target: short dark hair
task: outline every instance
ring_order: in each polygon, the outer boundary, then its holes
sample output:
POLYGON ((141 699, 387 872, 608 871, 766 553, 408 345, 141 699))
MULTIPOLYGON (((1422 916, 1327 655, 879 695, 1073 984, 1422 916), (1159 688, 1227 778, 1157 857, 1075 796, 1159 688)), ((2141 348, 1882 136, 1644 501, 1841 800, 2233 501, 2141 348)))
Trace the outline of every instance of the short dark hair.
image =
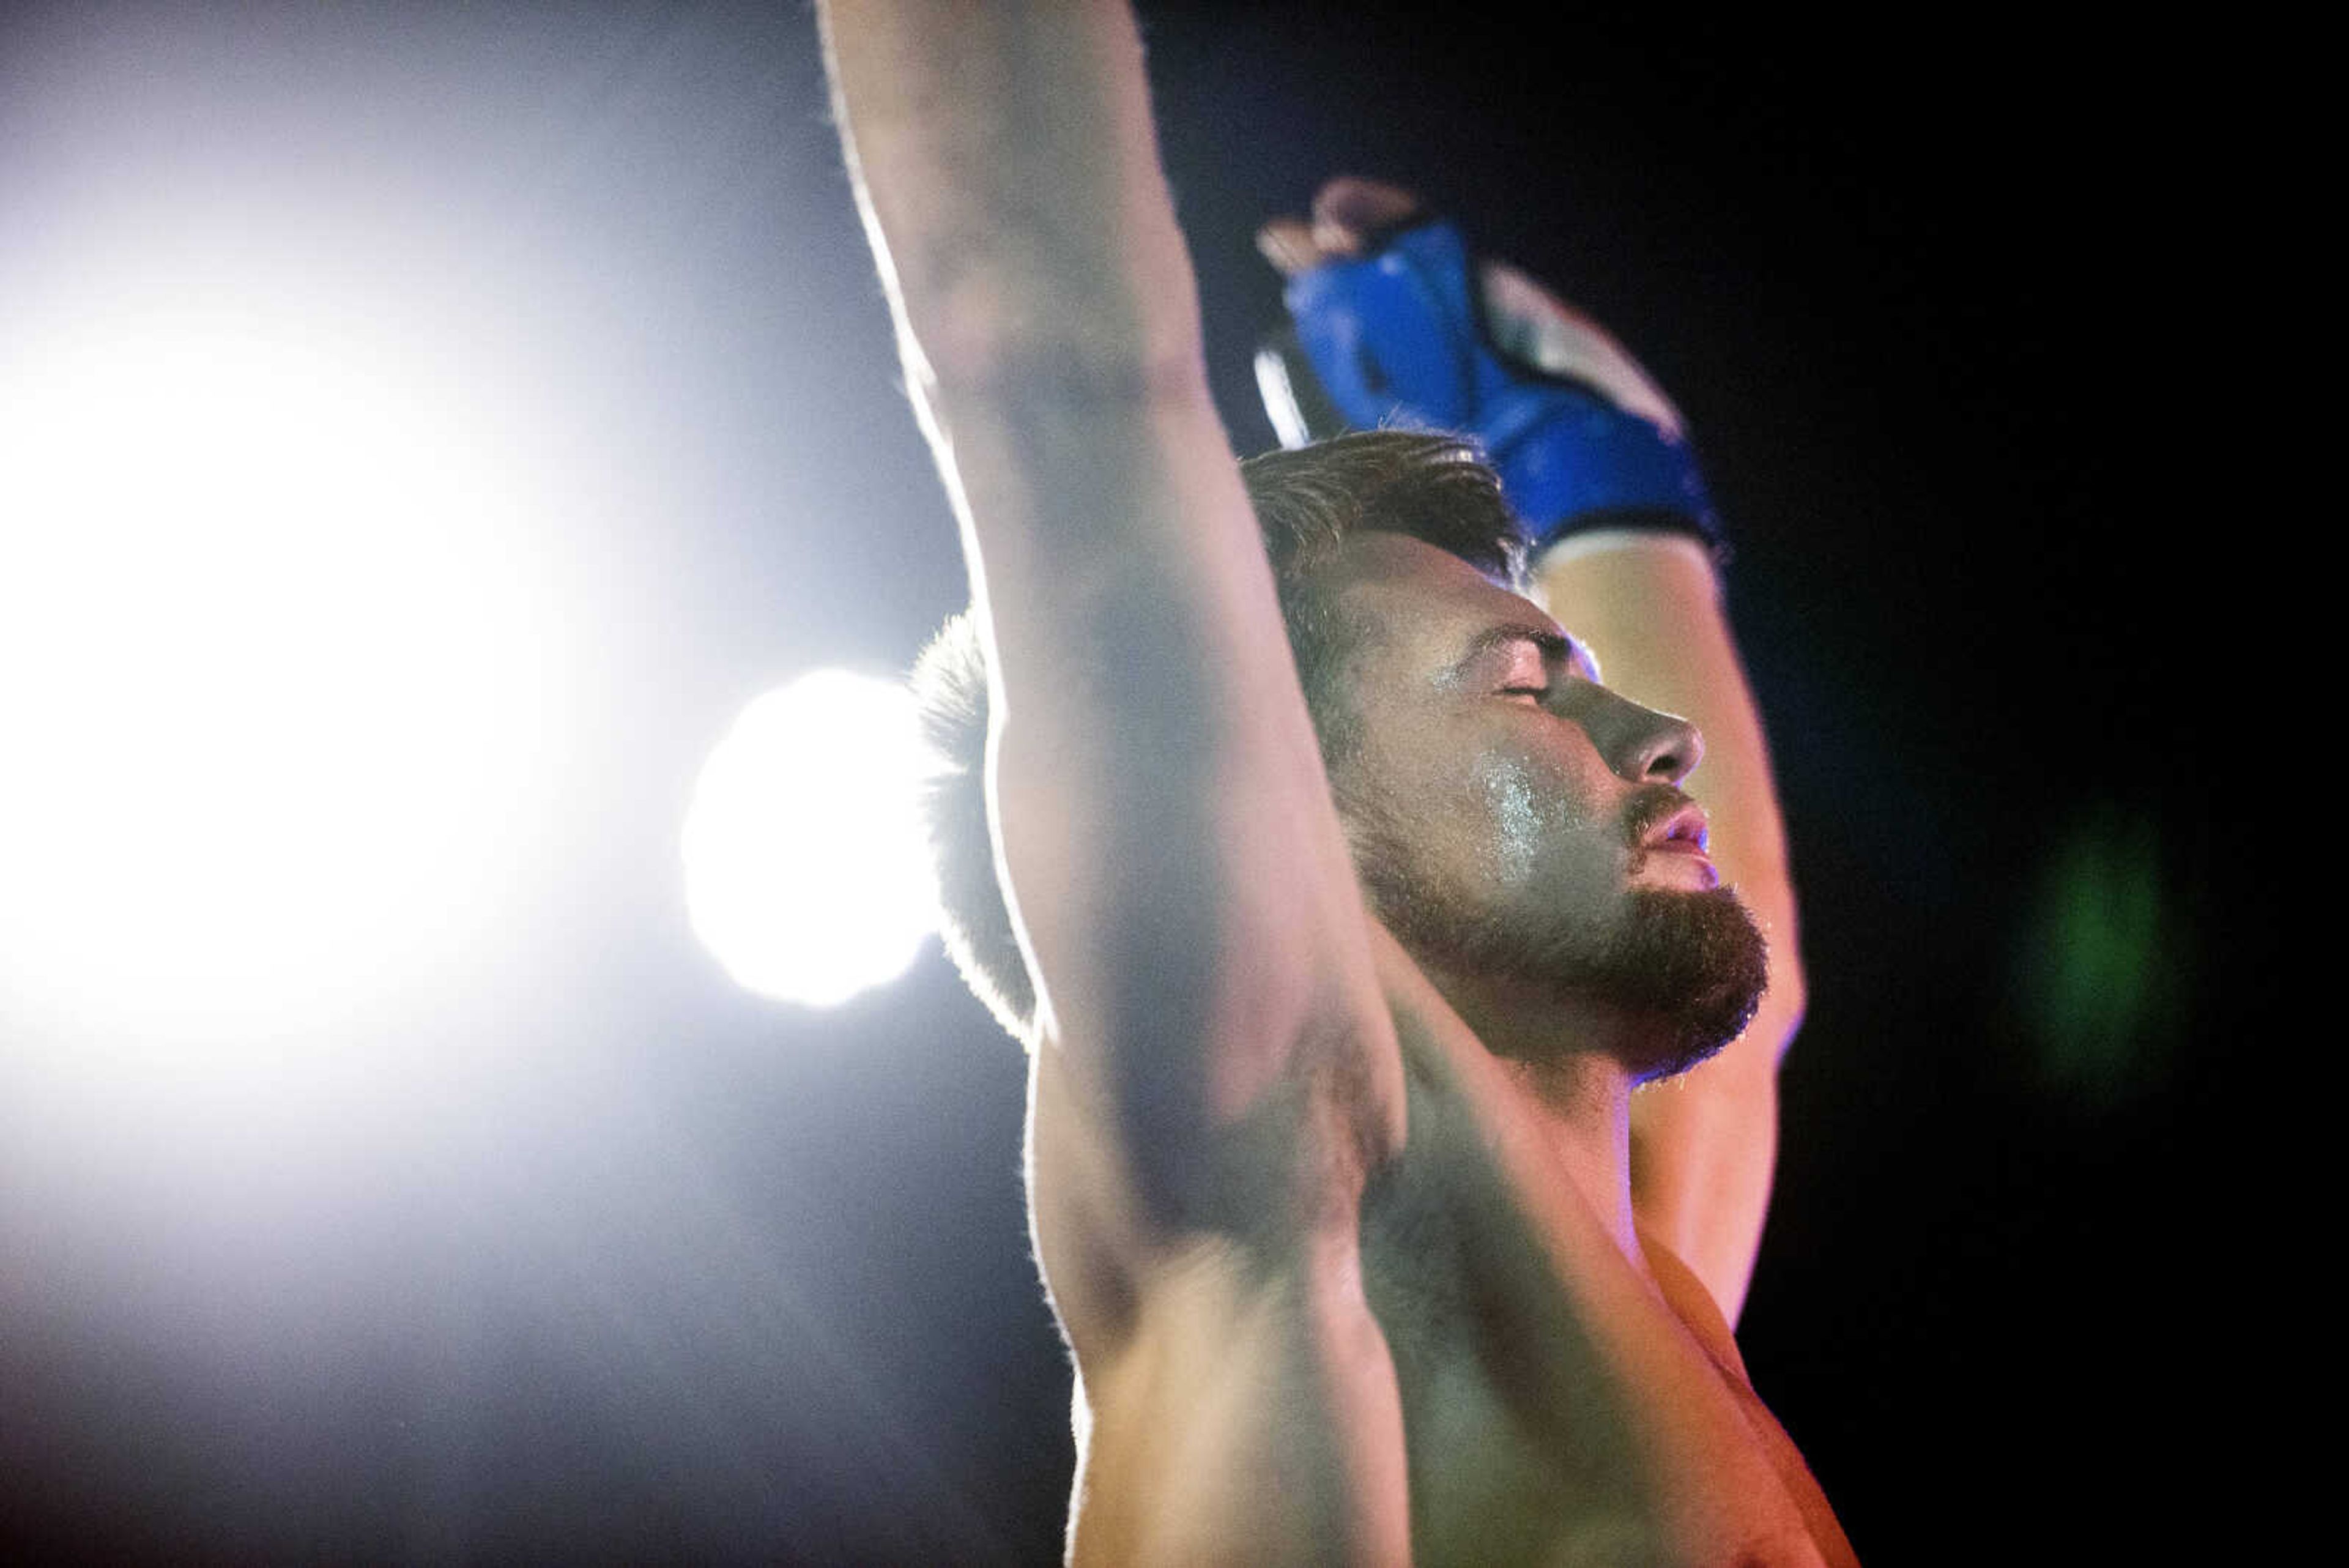
MULTIPOLYGON (((1352 748, 1355 711, 1344 676, 1363 630, 1319 584, 1318 575, 1353 533, 1398 532, 1436 545, 1498 580, 1522 585, 1526 554, 1522 528, 1502 499, 1498 479, 1473 444, 1450 435, 1381 430, 1248 459, 1240 467, 1274 573, 1281 611, 1325 763, 1334 763, 1352 748)), ((1035 995, 998 879, 983 786, 989 704, 986 651, 976 621, 968 609, 951 617, 917 659, 912 677, 928 744, 938 761, 926 810, 947 947, 968 984, 1013 1036, 1033 1049, 1035 995)))

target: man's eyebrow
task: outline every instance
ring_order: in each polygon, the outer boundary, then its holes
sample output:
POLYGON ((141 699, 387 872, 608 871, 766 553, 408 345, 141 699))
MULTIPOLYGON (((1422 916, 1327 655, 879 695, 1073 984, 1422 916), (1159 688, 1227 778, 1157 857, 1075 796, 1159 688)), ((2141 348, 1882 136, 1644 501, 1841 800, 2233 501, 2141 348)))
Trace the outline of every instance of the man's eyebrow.
POLYGON ((1461 663, 1463 667, 1485 653, 1513 643, 1528 643, 1536 647, 1547 661, 1563 667, 1578 661, 1596 680, 1597 661, 1587 647, 1575 639, 1549 626, 1526 622, 1512 622, 1491 627, 1475 636, 1461 663))

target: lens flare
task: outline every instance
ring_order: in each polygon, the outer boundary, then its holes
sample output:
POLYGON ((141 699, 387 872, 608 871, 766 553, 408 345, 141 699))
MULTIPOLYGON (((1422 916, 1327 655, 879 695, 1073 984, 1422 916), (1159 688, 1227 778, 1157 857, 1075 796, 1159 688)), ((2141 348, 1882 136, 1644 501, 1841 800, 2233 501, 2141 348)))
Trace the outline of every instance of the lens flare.
POLYGON ((936 920, 935 885, 919 819, 917 800, 928 763, 910 694, 899 684, 843 670, 823 669, 753 701, 716 748, 699 776, 685 824, 682 844, 688 913, 697 934, 739 983, 763 995, 828 1007, 896 977, 912 962, 936 920))

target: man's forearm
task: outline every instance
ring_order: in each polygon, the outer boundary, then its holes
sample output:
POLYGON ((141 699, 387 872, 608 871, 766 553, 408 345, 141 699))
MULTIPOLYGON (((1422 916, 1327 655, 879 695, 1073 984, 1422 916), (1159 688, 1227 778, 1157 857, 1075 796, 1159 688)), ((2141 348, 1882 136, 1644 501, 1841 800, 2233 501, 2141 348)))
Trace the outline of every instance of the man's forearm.
POLYGON ((1004 358, 1069 352, 1100 363, 1182 368, 1199 358, 1195 289, 1158 164, 1137 32, 1126 6, 1083 0, 997 5, 977 0, 825 0, 823 14, 836 103, 863 211, 902 328, 916 340, 928 372, 947 382, 999 374, 1004 358))

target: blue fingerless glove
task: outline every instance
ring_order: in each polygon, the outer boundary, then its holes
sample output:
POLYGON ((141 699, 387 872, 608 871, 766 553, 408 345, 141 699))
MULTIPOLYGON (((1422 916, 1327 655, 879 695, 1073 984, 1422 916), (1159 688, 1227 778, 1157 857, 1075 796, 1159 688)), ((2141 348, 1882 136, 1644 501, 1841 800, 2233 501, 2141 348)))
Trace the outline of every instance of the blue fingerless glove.
POLYGON ((1688 445, 1585 385, 1502 360, 1484 332, 1472 264, 1457 229, 1435 221, 1402 232, 1372 258, 1324 265, 1291 279, 1285 294, 1299 340, 1331 404, 1358 429, 1402 428, 1464 433, 1478 440, 1537 547, 1582 528, 1624 524, 1682 526, 1718 546, 1721 533, 1688 445))

